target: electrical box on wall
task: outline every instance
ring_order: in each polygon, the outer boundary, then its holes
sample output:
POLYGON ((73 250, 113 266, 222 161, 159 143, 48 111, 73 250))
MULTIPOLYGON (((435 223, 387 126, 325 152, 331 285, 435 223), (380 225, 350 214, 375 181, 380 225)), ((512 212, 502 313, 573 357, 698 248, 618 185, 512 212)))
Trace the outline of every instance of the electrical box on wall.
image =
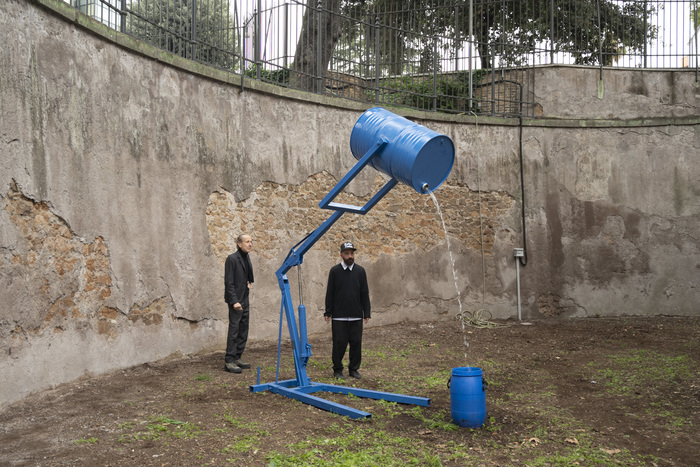
POLYGON ((515 248, 513 251, 514 257, 524 257, 524 249, 522 248, 515 248))

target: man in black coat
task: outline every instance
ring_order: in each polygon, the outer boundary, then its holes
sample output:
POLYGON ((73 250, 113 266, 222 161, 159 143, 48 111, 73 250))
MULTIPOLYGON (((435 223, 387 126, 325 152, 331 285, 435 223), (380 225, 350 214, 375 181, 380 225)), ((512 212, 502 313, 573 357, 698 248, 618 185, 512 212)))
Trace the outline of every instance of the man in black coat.
POLYGON ((362 267, 354 263, 354 253, 356 249, 351 242, 344 242, 340 246, 342 262, 332 267, 329 273, 325 303, 325 311, 324 315, 326 322, 332 322, 332 340, 333 344, 332 359, 335 379, 344 379, 342 361, 349 343, 349 376, 360 379, 359 369, 361 362, 361 353, 363 325, 367 323, 371 315, 371 310, 366 272, 362 267))
POLYGON ((247 369, 252 366, 240 359, 246 346, 249 327, 249 288, 254 281, 253 270, 249 255, 252 248, 252 240, 251 236, 243 234, 237 238, 238 251, 228 256, 225 262, 225 273, 224 277, 225 289, 225 301, 228 305, 229 315, 229 321, 225 359, 225 370, 232 373, 241 373, 243 369, 247 369))

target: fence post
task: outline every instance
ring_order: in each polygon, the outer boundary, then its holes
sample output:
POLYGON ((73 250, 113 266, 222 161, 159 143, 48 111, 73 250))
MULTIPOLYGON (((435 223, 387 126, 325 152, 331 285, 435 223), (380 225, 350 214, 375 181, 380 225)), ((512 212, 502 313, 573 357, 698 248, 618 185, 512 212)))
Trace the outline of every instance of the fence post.
POLYGON ((243 27, 240 29, 240 33, 238 35, 238 42, 240 54, 240 63, 241 85, 241 92, 245 91, 244 90, 244 86, 246 65, 246 50, 247 42, 246 35, 247 23, 243 23, 243 27))
POLYGON ((598 24, 599 46, 599 54, 600 76, 600 80, 602 81, 603 60, 602 55, 602 46, 603 40, 602 36, 601 13, 601 0, 597 0, 598 18, 598 24))
POLYGON ((380 74, 379 51, 379 17, 378 14, 375 18, 375 103, 379 103, 380 85, 379 86, 380 74))
POLYGON ((550 52, 550 64, 554 64, 554 1, 556 0, 551 0, 550 3, 550 43, 551 47, 550 52))
POLYGON ((432 105, 433 111, 437 111, 437 90, 438 68, 438 59, 437 55, 438 45, 438 39, 436 35, 433 39, 433 107, 432 105))
POLYGON ((318 18, 317 27, 317 57, 316 75, 314 78, 316 83, 316 87, 315 92, 322 95, 322 68, 322 48, 323 44, 322 37, 322 0, 318 0, 317 6, 318 6, 317 14, 318 18))
POLYGON ((125 33, 126 31, 126 0, 121 0, 121 6, 119 14, 120 14, 120 32, 125 33))
POLYGON ((469 61, 468 65, 469 73, 469 110, 472 110, 473 106, 473 63, 472 65, 473 57, 473 44, 474 40, 473 33, 473 0, 470 0, 469 19, 469 36, 468 40, 469 46, 469 55, 468 53, 469 61))
POLYGON ((367 85, 366 84, 367 80, 370 74, 370 63, 371 41, 371 33, 372 29, 371 24, 371 16, 369 12, 366 13, 365 34, 365 38, 364 45, 365 53, 364 58, 365 56, 364 68, 361 63, 361 68, 363 71, 363 84, 367 85))
POLYGON ((648 15, 647 11, 648 1, 646 0, 644 2, 644 23, 643 21, 644 27, 644 47, 643 54, 644 52, 643 67, 647 69, 647 44, 648 40, 647 35, 647 27, 648 15))
POLYGON ((190 59, 195 61, 196 55, 196 38, 197 40, 196 33, 197 35, 196 26, 196 20, 197 14, 196 16, 197 6, 197 0, 192 0, 191 28, 190 40, 191 44, 191 54, 190 59))
POLYGON ((284 46, 283 53, 283 68, 285 71, 288 67, 288 41, 289 29, 288 31, 289 23, 289 14, 288 10, 289 4, 285 2, 284 7, 284 25, 283 32, 284 30, 283 48, 284 46))
POLYGON ((261 79, 261 68, 260 64, 261 58, 261 49, 262 22, 261 13, 262 9, 261 0, 257 0, 257 10, 255 18, 254 37, 253 48, 254 46, 254 56, 256 72, 256 79, 259 80, 261 79))
POLYGON ((459 53, 461 39, 460 36, 459 17, 460 19, 459 10, 459 6, 456 5, 455 8, 455 50, 455 74, 459 73, 459 53))
POLYGON ((495 115, 496 107, 495 81, 495 55, 494 57, 495 52, 493 42, 488 46, 491 50, 490 56, 492 61, 491 66, 492 71, 491 74, 491 115, 493 116, 495 115))

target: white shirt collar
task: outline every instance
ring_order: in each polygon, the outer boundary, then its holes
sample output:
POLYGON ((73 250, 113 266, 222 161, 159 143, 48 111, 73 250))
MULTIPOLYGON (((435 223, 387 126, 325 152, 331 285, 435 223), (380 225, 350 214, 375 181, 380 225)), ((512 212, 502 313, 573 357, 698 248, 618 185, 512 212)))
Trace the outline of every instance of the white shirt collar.
POLYGON ((346 265, 344 261, 341 261, 340 265, 341 264, 344 270, 350 269, 352 272, 353 267, 355 263, 354 263, 349 266, 346 265))

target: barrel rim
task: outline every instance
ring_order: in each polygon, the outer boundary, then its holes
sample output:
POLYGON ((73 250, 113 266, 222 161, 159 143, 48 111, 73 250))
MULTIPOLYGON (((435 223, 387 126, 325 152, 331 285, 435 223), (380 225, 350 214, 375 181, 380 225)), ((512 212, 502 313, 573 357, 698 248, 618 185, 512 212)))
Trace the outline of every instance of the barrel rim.
POLYGON ((476 376, 483 375, 482 369, 477 367, 457 367, 452 369, 451 376, 476 376))

